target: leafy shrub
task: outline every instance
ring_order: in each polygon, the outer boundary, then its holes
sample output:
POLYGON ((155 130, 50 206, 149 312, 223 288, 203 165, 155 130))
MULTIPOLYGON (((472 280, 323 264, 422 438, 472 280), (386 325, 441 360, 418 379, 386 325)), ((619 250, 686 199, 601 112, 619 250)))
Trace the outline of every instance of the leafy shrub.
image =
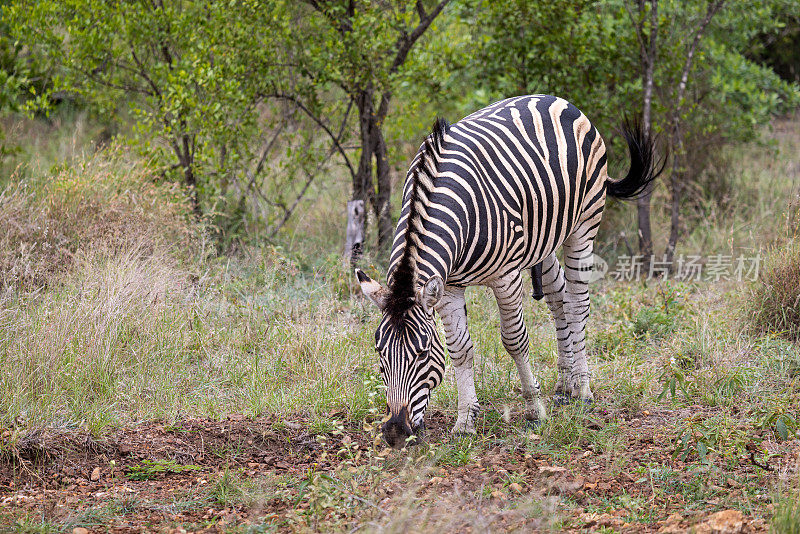
POLYGON ((677 327, 674 316, 667 312, 657 308, 645 308, 637 313, 632 326, 633 332, 636 337, 644 337, 648 335, 658 339, 675 331, 677 327))
POLYGON ((795 341, 800 339, 800 246, 793 243, 788 246, 773 250, 766 262, 758 280, 751 285, 748 298, 745 305, 746 312, 754 328, 761 332, 781 335, 795 341))
POLYGON ((0 288, 14 286, 30 289, 48 285, 72 266, 76 259, 87 252, 112 254, 133 248, 145 251, 169 246, 171 252, 189 254, 196 239, 196 225, 191 221, 189 204, 176 186, 159 183, 158 176, 144 162, 127 160, 122 149, 112 148, 77 161, 74 165, 58 167, 31 179, 24 179, 0 192, 0 227, 5 229, 0 238, 0 288))

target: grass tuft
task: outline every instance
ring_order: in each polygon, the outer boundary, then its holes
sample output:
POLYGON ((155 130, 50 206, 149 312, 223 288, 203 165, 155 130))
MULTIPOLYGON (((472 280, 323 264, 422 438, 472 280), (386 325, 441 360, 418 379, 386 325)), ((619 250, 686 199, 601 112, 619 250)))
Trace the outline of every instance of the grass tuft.
POLYGON ((794 341, 800 340, 800 246, 794 242, 786 246, 772 251, 760 275, 759 280, 753 283, 750 290, 750 297, 747 301, 746 309, 751 322, 755 329, 764 333, 780 335, 794 341))
POLYGON ((800 495, 797 496, 788 498, 777 508, 772 520, 770 527, 771 534, 800 534, 800 495))

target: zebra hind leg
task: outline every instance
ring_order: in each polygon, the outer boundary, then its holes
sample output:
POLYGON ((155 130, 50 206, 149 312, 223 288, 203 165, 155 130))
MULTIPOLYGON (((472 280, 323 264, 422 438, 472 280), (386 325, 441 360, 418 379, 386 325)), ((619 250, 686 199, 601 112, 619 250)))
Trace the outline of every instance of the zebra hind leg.
POLYGON ((534 425, 543 422, 546 418, 546 411, 540 397, 541 392, 539 382, 532 373, 529 355, 529 338, 524 324, 522 302, 522 279, 520 271, 514 271, 494 281, 491 285, 499 307, 501 322, 501 334, 503 345, 516 364, 522 387, 522 395, 526 402, 525 417, 528 422, 534 425))
POLYGON ((558 351, 558 358, 557 362, 558 376, 554 392, 554 406, 569 402, 571 391, 569 384, 569 378, 572 372, 573 360, 571 331, 564 310, 564 297, 566 284, 563 270, 554 252, 541 262, 541 283, 546 302, 552 314, 555 326, 558 351))
POLYGON ((570 327, 573 353, 573 362, 569 383, 572 396, 588 403, 593 401, 593 394, 590 387, 590 371, 588 365, 586 350, 586 326, 590 308, 588 288, 588 282, 591 275, 593 263, 593 234, 590 238, 577 232, 564 241, 564 253, 566 268, 566 291, 564 297, 565 314, 570 327))

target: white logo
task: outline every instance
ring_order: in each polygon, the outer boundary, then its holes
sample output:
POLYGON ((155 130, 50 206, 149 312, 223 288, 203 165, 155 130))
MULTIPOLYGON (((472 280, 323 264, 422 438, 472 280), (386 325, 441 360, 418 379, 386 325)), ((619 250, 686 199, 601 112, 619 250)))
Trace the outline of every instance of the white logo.
POLYGON ((592 260, 592 270, 589 277, 589 283, 595 282, 600 280, 604 278, 609 268, 608 263, 604 259, 597 255, 593 253, 592 260))

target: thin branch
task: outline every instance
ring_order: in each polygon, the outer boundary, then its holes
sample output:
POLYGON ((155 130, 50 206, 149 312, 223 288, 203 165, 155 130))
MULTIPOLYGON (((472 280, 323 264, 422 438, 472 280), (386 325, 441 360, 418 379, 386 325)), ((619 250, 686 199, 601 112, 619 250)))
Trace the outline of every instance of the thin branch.
POLYGON ((137 56, 135 51, 131 45, 131 54, 136 64, 139 69, 139 74, 151 87, 155 96, 162 100, 162 94, 158 86, 154 82, 147 74, 144 66, 137 56))
POLYGON ((681 76, 676 101, 676 109, 678 113, 680 109, 688 80, 688 76, 693 62, 695 52, 705 30, 713 17, 725 3, 725 0, 717 0, 709 3, 706 14, 695 34, 689 49, 688 49, 681 76))
MULTIPOLYGON (((303 167, 308 179, 288 210, 284 206, 284 215, 281 220, 270 232, 269 237, 272 238, 284 226, 298 206, 300 202, 305 195, 311 184, 320 171, 327 163, 336 150, 336 146, 334 143, 328 151, 326 155, 317 165, 311 174, 303 167)), ((352 107, 352 101, 346 111, 339 133, 339 139, 342 135, 350 112, 352 107)))
POLYGON ((757 461, 755 457, 755 453, 752 449, 750 452, 750 460, 753 465, 767 471, 772 471, 775 469, 772 467, 767 464, 763 464, 757 461))
POLYGON ((416 7, 420 20, 425 19, 427 15, 425 11, 424 6, 421 0, 417 0, 416 3, 416 7))
MULTIPOLYGON (((285 203, 271 201, 256 187, 257 194, 266 202, 270 205, 280 208, 284 213, 280 221, 270 230, 269 237, 272 238, 288 221, 306 194, 312 183, 323 167, 329 162, 332 155, 336 152, 341 149, 341 139, 344 133, 352 108, 353 104, 351 99, 346 110, 344 115, 336 137, 332 139, 332 144, 325 156, 317 165, 313 172, 308 172, 303 166, 303 169, 307 176, 307 180, 295 199, 288 208, 285 203)), ((257 173, 260 171, 263 161, 277 136, 277 132, 273 137, 264 153, 257 169, 257 173)), ((257 174, 250 176, 250 182, 247 189, 250 189, 254 184, 257 174)))
POLYGON ((76 67, 71 67, 76 71, 82 74, 95 83, 99 84, 106 87, 123 91, 140 94, 147 96, 154 96, 153 94, 145 89, 139 87, 117 84, 98 77, 89 71, 76 67))
POLYGON ((285 127, 285 123, 282 123, 279 128, 276 129, 271 138, 267 143, 260 157, 253 174, 256 176, 262 172, 267 156, 274 146, 275 143, 285 127))
MULTIPOLYGON (((421 2, 417 1, 417 10, 420 20, 418 25, 409 33, 403 32, 397 41, 395 47, 396 53, 388 72, 389 75, 395 74, 404 63, 411 49, 416 42, 424 33, 435 19, 439 15, 450 0, 441 0, 429 13, 422 9, 421 2)), ((392 93, 388 90, 383 93, 379 107, 376 115, 377 123, 382 123, 388 112, 388 108, 392 93)))
POLYGON ((352 31, 352 21, 350 20, 355 14, 355 8, 352 1, 348 7, 347 16, 339 18, 333 16, 328 8, 328 2, 325 0, 302 0, 328 19, 336 28, 341 35, 344 35, 352 31))
POLYGON ((330 159, 332 155, 336 152, 345 129, 352 106, 352 100, 346 111, 339 130, 338 136, 325 156, 317 165, 314 171, 310 174, 303 166, 303 169, 307 176, 306 182, 292 204, 288 209, 283 205, 284 215, 271 231, 269 237, 273 237, 286 223, 292 215, 305 195, 311 184, 320 171, 327 163, 330 159))
POLYGON ((646 48, 642 31, 643 22, 642 14, 643 16, 643 0, 638 1, 640 19, 637 19, 634 15, 632 9, 630 8, 628 0, 624 0, 623 4, 627 12, 633 26, 640 49, 640 54, 644 57, 646 48))
MULTIPOLYGON (((336 151, 340 153, 353 179, 356 175, 355 171, 341 144, 339 139, 322 120, 318 117, 295 96, 281 93, 274 93, 263 96, 290 101, 300 109, 326 133, 332 141, 336 151)), ((348 106, 348 114, 350 108, 348 106)))
POLYGON ((281 219, 271 230, 269 236, 271 238, 285 225, 305 195, 311 184, 321 169, 327 162, 335 150, 330 150, 327 155, 326 158, 319 163, 313 173, 309 173, 305 168, 303 169, 307 176, 307 180, 290 207, 288 209, 284 208, 284 215, 281 219))

